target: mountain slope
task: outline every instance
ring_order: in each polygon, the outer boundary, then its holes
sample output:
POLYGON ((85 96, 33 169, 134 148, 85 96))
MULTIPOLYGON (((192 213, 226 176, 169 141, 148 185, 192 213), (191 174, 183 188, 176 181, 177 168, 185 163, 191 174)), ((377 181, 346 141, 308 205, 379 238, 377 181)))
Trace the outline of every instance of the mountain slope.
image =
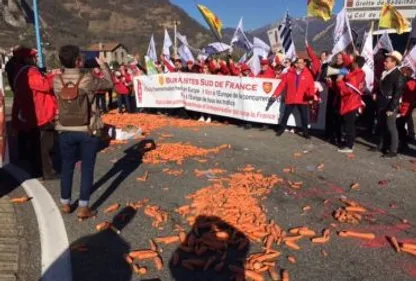
MULTIPOLYGON (((155 32, 156 42, 162 42, 163 33, 166 26, 172 34, 173 21, 177 20, 181 22, 178 28, 180 32, 188 35, 190 43, 207 43, 211 38, 209 31, 189 16, 180 8, 172 4, 167 0, 111 0, 107 1, 97 0, 39 0, 39 10, 43 29, 42 34, 44 41, 50 44, 50 48, 55 49, 61 45, 70 43, 80 45, 85 47, 94 42, 103 41, 116 41, 126 45, 131 51, 146 50, 150 35, 155 32)), ((31 0, 8 0, 0 2, 12 3, 12 5, 2 4, 4 8, 8 9, 12 8, 13 13, 18 18, 13 22, 7 20, 4 12, 0 17, 0 39, 4 48, 19 43, 34 45, 33 26, 30 19, 31 15, 24 12, 24 7, 31 9, 31 0), (16 11, 16 6, 20 8, 20 16, 16 11), (23 16, 25 20, 21 21, 23 16)), ((158 49, 162 48, 159 44, 158 49)))

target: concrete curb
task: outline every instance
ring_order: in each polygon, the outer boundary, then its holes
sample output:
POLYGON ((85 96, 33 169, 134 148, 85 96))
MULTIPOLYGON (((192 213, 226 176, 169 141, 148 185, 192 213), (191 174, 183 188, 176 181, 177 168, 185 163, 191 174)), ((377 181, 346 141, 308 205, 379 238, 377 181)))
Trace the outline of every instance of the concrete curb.
POLYGON ((37 220, 39 229, 42 255, 41 260, 41 275, 43 281, 72 281, 72 270, 68 238, 66 230, 60 211, 52 197, 45 187, 37 179, 30 179, 26 172, 11 164, 4 167, 4 169, 19 182, 24 189, 28 196, 33 198, 31 201, 33 205, 37 220))

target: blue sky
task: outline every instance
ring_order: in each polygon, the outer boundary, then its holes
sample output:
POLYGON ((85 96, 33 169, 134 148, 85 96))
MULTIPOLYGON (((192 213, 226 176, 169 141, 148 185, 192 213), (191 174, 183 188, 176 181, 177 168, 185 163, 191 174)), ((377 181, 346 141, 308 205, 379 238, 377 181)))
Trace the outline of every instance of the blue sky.
MULTIPOLYGON (((306 0, 201 0, 197 1, 198 4, 203 4, 212 10, 223 22, 225 27, 236 27, 241 16, 244 16, 244 26, 245 30, 258 28, 281 19, 287 8, 290 14, 295 17, 301 17, 306 15, 306 0)), ((194 0, 171 0, 172 3, 178 5, 194 18, 205 25, 204 21, 198 10, 196 9, 194 0)), ((333 12, 339 11, 345 0, 336 0, 336 7, 333 12)))

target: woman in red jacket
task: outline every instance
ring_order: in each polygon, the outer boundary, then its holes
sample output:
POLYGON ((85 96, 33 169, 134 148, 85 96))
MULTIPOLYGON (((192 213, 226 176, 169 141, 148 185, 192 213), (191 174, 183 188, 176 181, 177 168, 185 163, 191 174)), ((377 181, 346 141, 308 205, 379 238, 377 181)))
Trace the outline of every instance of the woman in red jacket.
POLYGON ((400 140, 399 150, 402 151, 408 149, 408 132, 405 127, 412 115, 413 108, 416 101, 416 80, 412 78, 413 74, 413 70, 409 67, 402 67, 401 70, 402 74, 406 77, 407 81, 404 88, 402 100, 401 104, 399 108, 399 116, 397 120, 397 127, 399 135, 399 142, 400 140))
POLYGON ((346 136, 346 142, 345 146, 337 150, 342 153, 352 153, 356 134, 356 129, 355 124, 357 116, 359 113, 359 109, 363 107, 362 95, 365 88, 365 72, 361 69, 365 63, 365 59, 361 56, 357 56, 351 66, 351 71, 344 77, 343 75, 339 75, 336 82, 337 92, 340 97, 340 107, 339 112, 342 118, 346 136))
POLYGON ((308 139, 309 138, 308 125, 308 101, 313 99, 315 97, 314 80, 310 71, 305 68, 305 60, 302 58, 298 58, 295 63, 295 68, 291 68, 283 77, 273 96, 278 97, 284 92, 286 91, 285 102, 285 109, 277 134, 279 136, 283 134, 286 128, 288 119, 296 107, 299 110, 301 117, 303 132, 303 136, 308 139))
POLYGON ((119 113, 123 113, 123 103, 128 113, 131 113, 130 98, 129 96, 130 94, 129 82, 130 84, 131 82, 128 77, 123 76, 121 72, 119 71, 115 71, 114 76, 114 88, 118 96, 118 101, 117 99, 119 113))

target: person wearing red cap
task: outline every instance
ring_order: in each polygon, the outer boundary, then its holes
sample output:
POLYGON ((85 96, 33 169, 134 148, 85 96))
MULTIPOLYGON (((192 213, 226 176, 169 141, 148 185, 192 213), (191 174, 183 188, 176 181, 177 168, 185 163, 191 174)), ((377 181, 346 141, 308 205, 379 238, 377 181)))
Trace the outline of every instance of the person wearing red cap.
POLYGON ((308 101, 313 99, 315 97, 314 80, 309 70, 305 69, 305 62, 303 58, 298 58, 295 63, 295 68, 291 68, 284 76, 274 93, 272 97, 279 97, 282 93, 286 92, 285 101, 285 110, 279 127, 277 131, 277 136, 282 135, 286 129, 288 118, 295 108, 299 110, 301 117, 303 132, 303 136, 308 139, 309 138, 308 125, 308 101))
POLYGON ((54 122, 57 111, 57 103, 56 98, 53 92, 53 75, 45 76, 36 65, 36 59, 37 51, 32 49, 24 48, 20 48, 14 51, 14 55, 21 64, 15 74, 13 82, 14 98, 12 112, 12 127, 18 131, 18 138, 19 154, 24 157, 30 162, 32 175, 36 177, 43 176, 44 179, 53 179, 58 178, 53 168, 50 153, 54 144, 54 122))
POLYGON ((275 74, 274 70, 270 67, 270 64, 268 60, 266 59, 262 59, 261 62, 261 70, 259 74, 256 76, 259 78, 265 78, 272 79, 276 77, 275 74))
POLYGON ((243 63, 241 67, 241 76, 245 77, 249 77, 253 78, 255 77, 253 73, 252 73, 250 68, 247 64, 243 63))

